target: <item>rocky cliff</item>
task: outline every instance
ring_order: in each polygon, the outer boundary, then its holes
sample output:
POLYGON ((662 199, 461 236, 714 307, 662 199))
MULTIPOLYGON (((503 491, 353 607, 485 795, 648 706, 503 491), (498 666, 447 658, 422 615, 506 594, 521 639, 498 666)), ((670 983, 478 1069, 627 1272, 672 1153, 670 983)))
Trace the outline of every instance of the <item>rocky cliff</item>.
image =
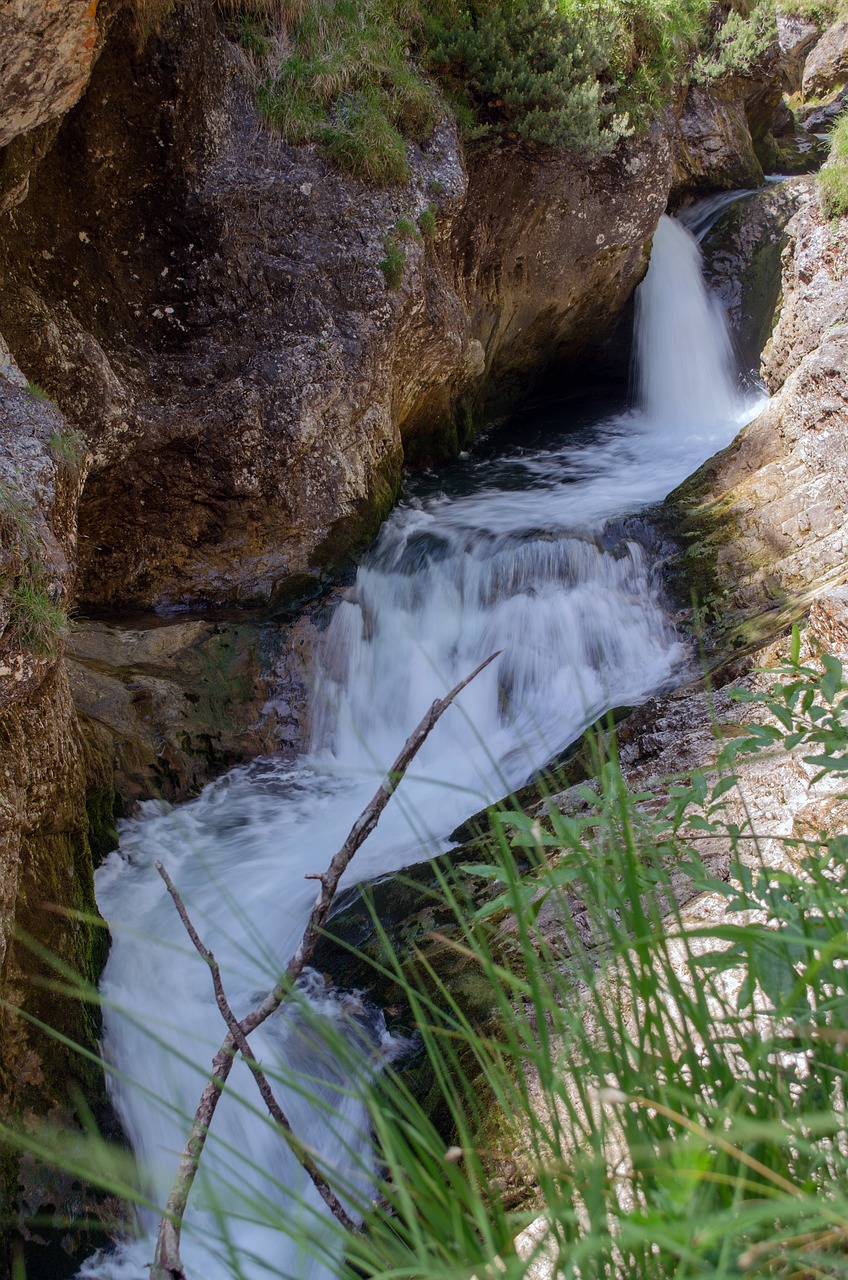
POLYGON ((774 333, 763 357, 763 373, 773 397, 759 418, 746 427, 730 447, 712 459, 668 500, 668 509, 686 545, 685 561, 688 580, 694 583, 706 615, 717 620, 716 641, 722 646, 733 631, 738 644, 802 611, 806 602, 826 588, 846 581, 845 496, 848 473, 848 380, 848 291, 844 280, 848 251, 848 221, 824 219, 814 186, 787 227, 788 243, 783 252, 782 283, 783 303, 774 333))

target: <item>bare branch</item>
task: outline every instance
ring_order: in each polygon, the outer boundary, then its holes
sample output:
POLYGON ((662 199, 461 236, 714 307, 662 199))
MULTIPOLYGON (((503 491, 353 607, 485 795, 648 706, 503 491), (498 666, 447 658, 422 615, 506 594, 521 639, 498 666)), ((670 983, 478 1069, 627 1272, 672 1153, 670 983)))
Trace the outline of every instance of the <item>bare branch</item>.
MULTIPOLYGON (((327 918, 340 880, 355 854, 376 826, 380 816, 400 783, 409 765, 442 715, 467 685, 499 656, 499 651, 490 656, 443 698, 435 701, 408 739, 373 798, 354 823, 346 840, 320 879, 320 889, 300 942, 281 979, 257 1007, 238 1024, 240 1034, 245 1038, 277 1010, 310 960, 327 918)), ((202 1094, 160 1225, 154 1261, 151 1270, 151 1280, 186 1280, 180 1257, 180 1236, 182 1220, 213 1116, 231 1069, 238 1042, 231 1030, 212 1062, 212 1074, 202 1094)))
POLYGON ((189 917, 181 896, 161 862, 157 860, 155 865, 166 886, 181 919, 195 947, 210 969, 217 1003, 229 1030, 252 1073, 270 1114, 283 1131, 287 1143, 328 1207, 346 1229, 354 1232, 358 1230, 356 1223, 352 1220, 318 1168, 311 1156, 293 1131, 291 1124, 275 1097, 268 1080, 255 1057, 225 994, 219 966, 214 954, 203 944, 189 917))

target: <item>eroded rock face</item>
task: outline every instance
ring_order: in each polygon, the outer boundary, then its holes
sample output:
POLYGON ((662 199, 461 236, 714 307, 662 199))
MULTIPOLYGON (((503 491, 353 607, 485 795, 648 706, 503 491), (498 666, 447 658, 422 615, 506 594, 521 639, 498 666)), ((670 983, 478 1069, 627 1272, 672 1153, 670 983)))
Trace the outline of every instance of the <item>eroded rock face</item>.
POLYGON ((808 55, 803 72, 803 93, 806 98, 821 96, 842 85, 848 80, 848 21, 840 21, 829 28, 808 55))
POLYGON ((848 257, 848 226, 844 220, 827 220, 822 216, 816 197, 812 196, 787 226, 788 243, 783 253, 781 312, 771 340, 763 354, 762 369, 768 388, 772 393, 778 390, 806 356, 813 351, 829 329, 848 320, 848 280, 844 269, 848 257))
POLYGON ((125 810, 152 796, 173 803, 197 794, 210 780, 232 766, 266 754, 293 758, 307 748, 309 736, 308 709, 315 650, 333 605, 321 599, 302 611, 294 622, 181 621, 137 627, 92 621, 75 623, 69 638, 67 656, 71 690, 77 707, 106 733, 113 762, 115 788, 125 810))
POLYGON ((718 295, 728 316, 735 339, 741 368, 745 372, 757 369, 761 353, 773 330, 781 285, 781 253, 786 242, 785 227, 801 203, 809 199, 811 179, 796 178, 765 189, 732 205, 702 241, 705 278, 718 295))
POLYGON ((332 170, 311 149, 285 147, 258 122, 245 57, 221 35, 209 6, 183 9, 174 39, 151 43, 143 57, 127 37, 112 41, 98 64, 90 91, 66 123, 3 240, 7 285, 0 306, 0 324, 27 372, 45 382, 86 435, 95 454, 80 513, 81 597, 112 608, 256 602, 292 594, 372 533, 398 493, 402 460, 447 457, 467 439, 470 418, 508 403, 521 379, 551 363, 569 361, 584 368, 645 269, 647 247, 667 198, 669 152, 659 135, 594 166, 556 156, 532 160, 519 152, 474 165, 469 184, 455 131, 447 120, 411 157, 415 176, 406 188, 379 192, 332 170), (399 288, 390 289, 380 265, 397 226, 431 205, 437 210, 435 237, 399 240, 406 263, 399 288))
POLYGON ((808 53, 818 39, 820 34, 818 26, 809 19, 801 16, 778 12, 776 20, 780 53, 780 67, 786 89, 790 94, 798 92, 801 88, 804 66, 808 53))
POLYGON ((848 301, 844 276, 848 255, 848 224, 825 222, 813 194, 788 226, 790 240, 783 259, 784 307, 763 367, 775 394, 762 415, 670 497, 667 506, 686 546, 684 560, 690 580, 726 642, 728 630, 741 626, 740 640, 752 618, 773 629, 826 587, 843 583, 848 575, 848 539, 845 510, 848 481, 848 301))

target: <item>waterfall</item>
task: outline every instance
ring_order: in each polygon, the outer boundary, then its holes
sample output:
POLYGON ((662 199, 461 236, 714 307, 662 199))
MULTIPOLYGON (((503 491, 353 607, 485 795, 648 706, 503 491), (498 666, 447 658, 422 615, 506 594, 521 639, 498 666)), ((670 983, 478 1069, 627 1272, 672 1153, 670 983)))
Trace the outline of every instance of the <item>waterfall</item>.
MULTIPOLYGON (((704 291, 694 240, 664 217, 638 304, 639 409, 572 420, 560 412, 549 419, 544 447, 529 449, 514 440, 498 458, 469 457, 410 495, 390 518, 328 626, 315 681, 312 749, 294 768, 269 759, 236 769, 174 811, 151 801, 121 827, 121 845, 97 872, 98 901, 112 931, 112 948, 103 979, 105 1052, 112 1067, 111 1096, 145 1173, 152 1202, 164 1202, 210 1060, 224 1032, 206 968, 185 936, 153 863, 161 858, 220 967, 232 1006, 242 1015, 273 982, 298 941, 315 893, 305 875, 323 870, 425 708, 496 649, 502 654, 443 717, 350 870, 347 883, 409 865, 448 846, 447 835, 465 816, 520 785, 607 707, 639 702, 682 679, 691 657, 668 616, 644 531, 629 515, 659 500, 738 430, 726 335, 704 291)), ((324 1212, 302 1170, 261 1115, 248 1071, 237 1062, 218 1110, 184 1228, 183 1256, 190 1280, 233 1280, 235 1256, 244 1280, 283 1276, 320 1280, 333 1275, 334 1240, 315 1229, 324 1212), (314 1245, 306 1252, 296 1230, 310 1214, 314 1245)), ((255 1053, 277 1077, 276 1089, 298 1135, 331 1166, 357 1167, 360 1181, 368 1177, 368 1117, 351 1084, 377 1053, 394 1051, 379 1014, 363 1015, 344 1064, 322 1051, 315 1020, 343 1021, 338 999, 313 977, 300 1007, 283 1011, 251 1037, 255 1053)), ((141 1240, 88 1261, 82 1274, 98 1280, 141 1280, 152 1254, 157 1215, 146 1213, 141 1240)))
POLYGON ((700 251, 693 235, 679 222, 663 215, 656 233, 649 270, 637 293, 636 357, 638 404, 646 418, 663 426, 694 427, 737 419, 741 408, 734 375, 732 348, 725 317, 719 303, 710 296, 702 278, 700 251))

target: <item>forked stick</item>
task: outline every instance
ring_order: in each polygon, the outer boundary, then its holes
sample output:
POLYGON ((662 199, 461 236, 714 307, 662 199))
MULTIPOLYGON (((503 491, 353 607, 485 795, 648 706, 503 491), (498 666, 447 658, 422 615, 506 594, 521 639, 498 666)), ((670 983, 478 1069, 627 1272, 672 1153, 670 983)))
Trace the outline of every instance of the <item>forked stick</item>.
MULTIPOLYGON (((444 698, 435 701, 408 739, 373 798, 354 823, 346 840, 319 879, 320 889, 300 942, 281 978, 256 1008, 238 1023, 238 1037, 246 1037, 277 1010, 310 960, 328 916, 340 880, 355 854, 373 830, 411 762, 442 715, 467 685, 499 656, 499 651, 490 656, 444 698)), ((235 1029, 231 1029, 213 1060, 211 1074, 200 1099, 160 1224, 154 1260, 150 1272, 151 1280, 187 1280, 179 1254, 182 1221, 212 1119, 230 1072, 239 1043, 235 1029)))

